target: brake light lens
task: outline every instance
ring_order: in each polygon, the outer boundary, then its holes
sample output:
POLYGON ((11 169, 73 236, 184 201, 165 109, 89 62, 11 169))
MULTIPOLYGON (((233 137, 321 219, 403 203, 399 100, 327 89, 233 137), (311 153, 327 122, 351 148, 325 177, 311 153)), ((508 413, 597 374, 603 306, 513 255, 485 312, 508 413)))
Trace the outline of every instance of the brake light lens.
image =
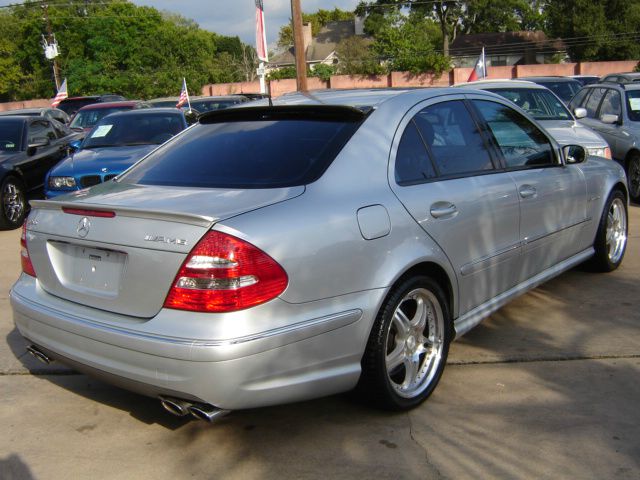
POLYGON ((244 309, 264 303, 275 298, 284 291, 288 283, 288 278, 285 271, 275 260, 253 245, 238 238, 221 232, 211 231, 196 245, 183 264, 174 281, 165 301, 164 308, 204 312, 230 312, 244 309))
POLYGON ((27 274, 31 276, 36 277, 36 273, 31 261, 28 250, 26 236, 26 220, 22 227, 21 240, 20 238, 21 250, 21 261, 22 271, 27 274))

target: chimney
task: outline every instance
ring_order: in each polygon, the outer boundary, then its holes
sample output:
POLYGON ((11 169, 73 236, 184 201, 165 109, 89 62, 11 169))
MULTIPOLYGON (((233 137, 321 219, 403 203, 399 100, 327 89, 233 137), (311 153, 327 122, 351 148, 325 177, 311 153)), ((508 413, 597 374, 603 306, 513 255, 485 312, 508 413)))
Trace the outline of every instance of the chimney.
POLYGON ((302 33, 303 31, 303 42, 305 53, 311 44, 312 38, 312 26, 310 22, 303 24, 302 33))

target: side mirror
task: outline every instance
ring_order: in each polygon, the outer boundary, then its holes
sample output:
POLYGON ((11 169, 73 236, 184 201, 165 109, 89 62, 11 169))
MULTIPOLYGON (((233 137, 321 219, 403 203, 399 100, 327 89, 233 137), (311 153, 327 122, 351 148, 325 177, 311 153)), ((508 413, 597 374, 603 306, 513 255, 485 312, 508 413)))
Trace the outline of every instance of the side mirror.
POLYGON ((608 114, 602 114, 600 118, 601 121, 606 124, 615 124, 619 123, 619 119, 620 119, 618 115, 608 114))
POLYGON ((38 148, 46 146, 50 144, 50 142, 49 138, 45 137, 37 137, 32 140, 32 142, 28 144, 27 153, 29 156, 33 156, 36 152, 38 148))
POLYGON ((576 119, 578 119, 585 118, 587 115, 587 110, 584 108, 579 107, 574 109, 574 115, 576 119))
POLYGON ((579 164, 584 162, 587 157, 587 153, 584 147, 577 145, 567 145, 562 148, 563 155, 565 160, 566 164, 579 164))
POLYGON ((30 148, 37 148, 46 146, 50 144, 50 139, 47 137, 37 137, 33 139, 33 141, 27 146, 30 148))
POLYGON ((68 146, 71 154, 72 153, 77 152, 79 149, 80 151, 80 146, 82 142, 81 140, 76 140, 71 142, 70 142, 68 146))

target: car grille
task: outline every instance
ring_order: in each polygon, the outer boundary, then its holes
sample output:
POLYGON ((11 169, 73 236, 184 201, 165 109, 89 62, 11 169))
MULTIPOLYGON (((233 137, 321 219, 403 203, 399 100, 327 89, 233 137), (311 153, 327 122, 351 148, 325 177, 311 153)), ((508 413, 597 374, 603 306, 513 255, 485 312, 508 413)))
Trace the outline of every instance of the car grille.
POLYGON ((88 175, 86 176, 81 177, 80 182, 81 187, 84 188, 90 187, 94 185, 96 185, 102 182, 101 176, 97 175, 88 175))
POLYGON ((103 177, 99 175, 87 175, 80 178, 80 184, 81 188, 85 188, 93 186, 110 180, 116 177, 118 174, 108 174, 103 177))

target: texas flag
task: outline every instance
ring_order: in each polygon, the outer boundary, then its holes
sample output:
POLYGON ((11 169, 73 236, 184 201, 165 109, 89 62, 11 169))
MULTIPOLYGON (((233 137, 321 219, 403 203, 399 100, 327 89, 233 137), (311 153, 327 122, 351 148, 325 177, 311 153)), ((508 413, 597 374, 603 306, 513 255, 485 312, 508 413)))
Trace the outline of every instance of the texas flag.
POLYGON ((487 77, 486 68, 485 55, 485 51, 483 46, 481 54, 478 59, 475 65, 474 69, 471 73, 467 81, 471 82, 487 77))

